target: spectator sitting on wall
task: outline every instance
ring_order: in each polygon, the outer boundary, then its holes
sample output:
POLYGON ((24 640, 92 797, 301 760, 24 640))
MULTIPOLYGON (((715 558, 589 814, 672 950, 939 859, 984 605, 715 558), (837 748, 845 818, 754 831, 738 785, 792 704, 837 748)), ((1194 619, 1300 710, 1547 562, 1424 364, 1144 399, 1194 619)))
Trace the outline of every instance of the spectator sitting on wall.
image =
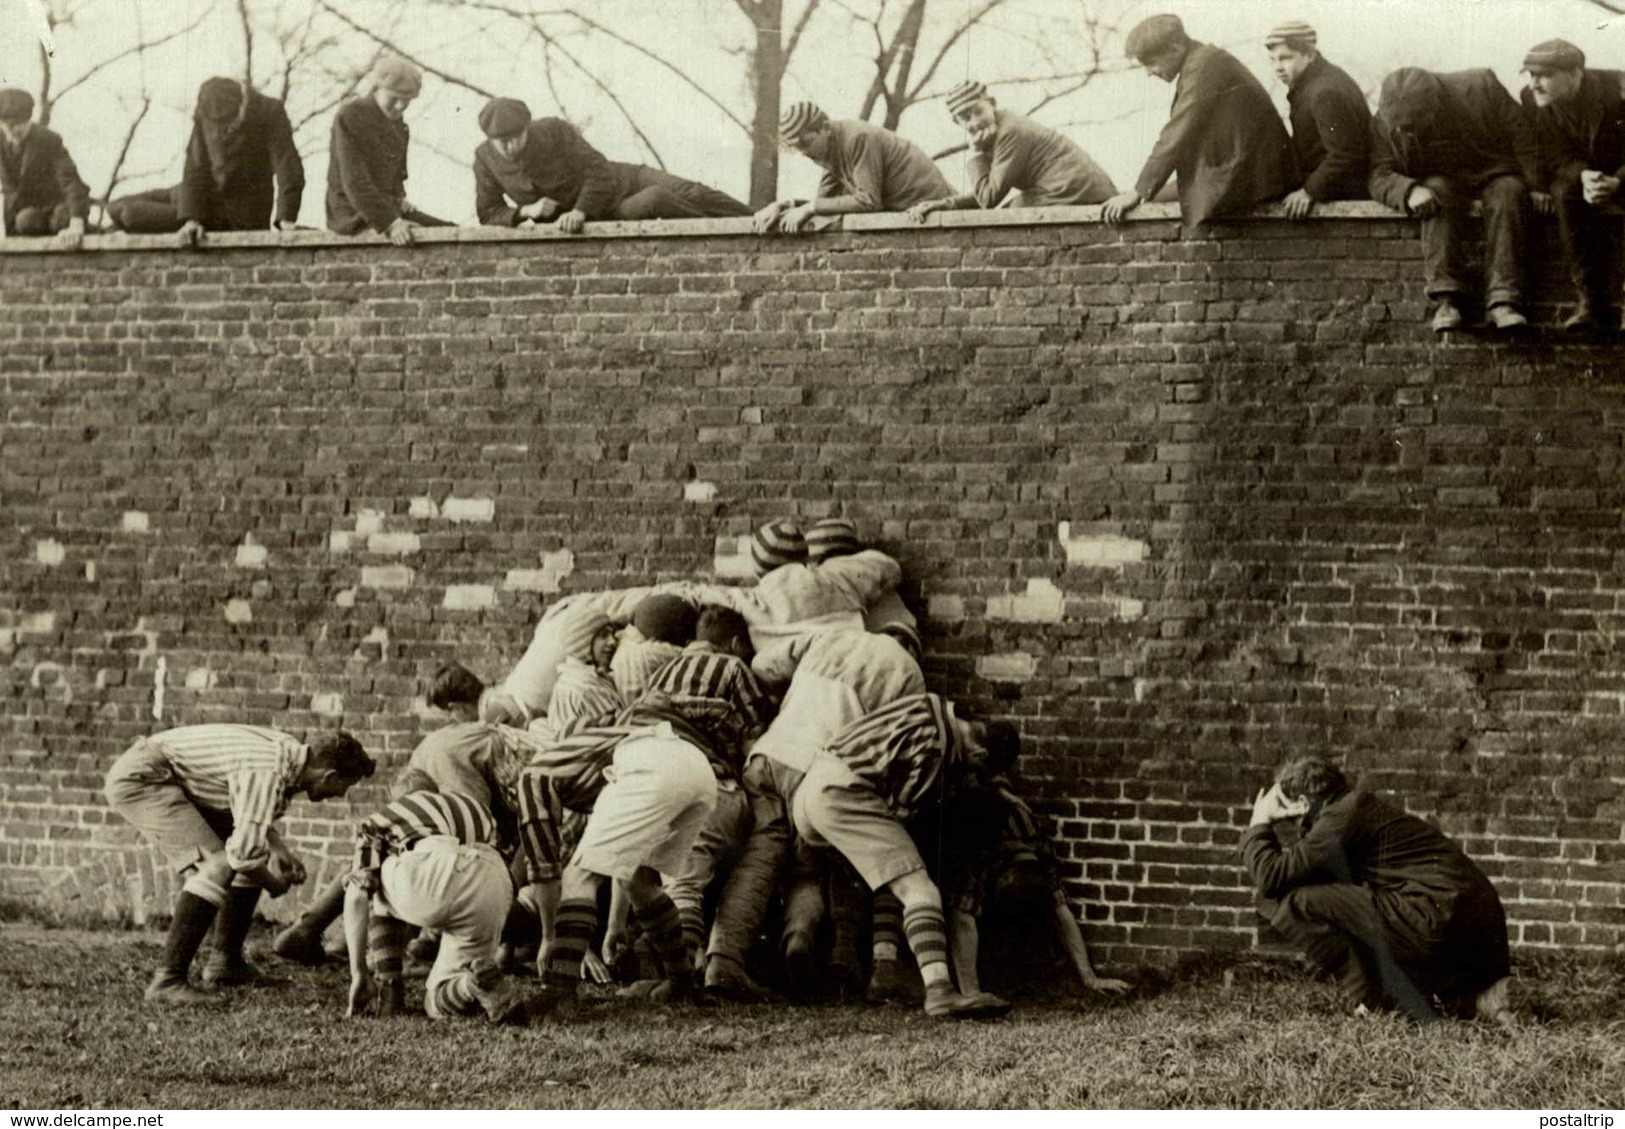
POLYGON ((343 235, 357 235, 368 229, 387 235, 396 246, 411 246, 415 227, 451 225, 414 208, 406 196, 410 131, 403 113, 422 90, 422 72, 403 58, 389 56, 381 60, 372 71, 372 93, 349 99, 337 111, 332 125, 326 206, 328 229, 343 235))
POLYGON ((1076 142, 1014 111, 999 108, 983 82, 969 81, 954 88, 947 96, 947 107, 955 123, 965 129, 971 141, 970 173, 973 184, 972 192, 915 204, 907 210, 910 218, 918 222, 935 210, 999 207, 1013 192, 1016 207, 1099 204, 1117 191, 1108 174, 1076 142))
POLYGON ((121 197, 108 204, 108 215, 122 230, 139 233, 178 232, 181 246, 197 246, 207 231, 245 231, 296 227, 305 181, 303 166, 283 104, 228 77, 208 78, 199 88, 192 133, 186 149, 182 183, 176 187, 121 197))
POLYGON ((1431 324, 1435 333, 1459 329, 1463 320, 1460 304, 1466 287, 1467 214, 1474 198, 1482 202, 1487 281, 1485 300, 1489 324, 1499 331, 1518 331, 1528 324, 1519 307, 1523 298, 1523 261, 1531 203, 1544 214, 1552 211, 1551 197, 1541 187, 1535 135, 1516 102, 1489 68, 1439 74, 1416 68, 1401 68, 1384 79, 1373 125, 1371 196, 1392 208, 1421 218, 1426 295, 1438 303, 1431 324))
POLYGON ((752 214, 749 206, 715 189, 651 167, 608 160, 569 123, 558 117, 533 119, 526 103, 512 98, 492 99, 479 113, 478 125, 487 138, 474 152, 476 213, 481 224, 503 226, 556 221, 559 230, 577 234, 588 220, 647 220, 667 218, 741 217, 752 214))
POLYGON ((15 87, 0 88, 0 192, 5 202, 0 222, 5 234, 21 236, 57 235, 62 249, 76 250, 81 246, 89 211, 89 192, 59 134, 31 121, 35 101, 30 93, 15 87))
POLYGON ((1198 232, 1210 218, 1247 213, 1263 203, 1282 197, 1299 183, 1292 141, 1261 83, 1233 56, 1223 49, 1190 39, 1177 15, 1156 15, 1141 22, 1129 33, 1125 52, 1150 74, 1176 86, 1171 114, 1141 172, 1134 189, 1105 201, 1101 218, 1115 224, 1145 199, 1151 199, 1176 174, 1185 232, 1198 232))
POLYGON ((1316 203, 1332 200, 1366 198, 1370 159, 1370 112, 1361 89, 1347 73, 1320 55, 1316 30, 1299 20, 1277 26, 1264 40, 1277 79, 1286 86, 1297 163, 1305 178, 1303 186, 1288 194, 1283 202, 1286 213, 1292 219, 1307 218, 1316 203))
POLYGON ((1562 326, 1566 331, 1614 330, 1619 324, 1621 247, 1618 214, 1619 189, 1625 174, 1625 72, 1587 69, 1584 52, 1560 38, 1537 45, 1523 59, 1529 83, 1521 95, 1525 113, 1534 123, 1541 168, 1541 183, 1554 197, 1562 243, 1578 298, 1578 307, 1562 326))
POLYGON ((818 164, 823 172, 815 200, 781 199, 756 212, 755 229, 762 234, 773 231, 800 232, 814 216, 874 212, 902 212, 916 204, 953 196, 952 188, 925 150, 889 130, 860 121, 832 121, 818 106, 804 101, 789 108, 780 119, 781 143, 818 164))
POLYGON ((1395 1007, 1419 1023, 1438 1019, 1438 1009, 1471 1018, 1474 1014, 1503 1023, 1511 1022, 1507 1001, 1509 954, 1505 915, 1495 888, 1461 848, 1427 823, 1386 800, 1351 786, 1340 768, 1322 756, 1308 755, 1291 759, 1278 771, 1275 784, 1260 792, 1239 848, 1266 920, 1338 983, 1345 1005, 1353 1012, 1395 1007), (1272 824, 1279 819, 1300 817, 1303 837, 1289 849, 1283 847, 1272 824))

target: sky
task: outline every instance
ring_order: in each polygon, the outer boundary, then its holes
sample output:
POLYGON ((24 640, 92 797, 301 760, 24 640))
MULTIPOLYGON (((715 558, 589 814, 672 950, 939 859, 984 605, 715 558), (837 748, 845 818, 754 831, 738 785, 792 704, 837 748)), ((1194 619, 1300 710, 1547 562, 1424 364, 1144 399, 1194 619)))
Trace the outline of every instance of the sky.
MULTIPOLYGON (((1382 75, 1402 64, 1444 70, 1489 65, 1516 94, 1522 55, 1535 42, 1558 35, 1581 45, 1593 65, 1625 69, 1625 23, 1584 0, 1180 0, 1173 4, 1118 0, 1008 0, 1005 7, 954 45, 927 90, 939 94, 968 76, 991 81, 1005 106, 1024 111, 1060 83, 1009 84, 1011 78, 1078 66, 1086 56, 1081 14, 1087 12, 1124 30, 1154 11, 1178 11, 1192 37, 1226 47, 1251 67, 1285 112, 1284 92, 1270 74, 1261 38, 1276 22, 1301 17, 1317 28, 1322 52, 1373 93, 1382 75)), ((54 39, 53 83, 58 88, 133 42, 197 22, 195 28, 155 52, 110 66, 62 98, 53 120, 96 195, 103 194, 144 85, 153 104, 129 148, 121 192, 178 182, 196 86, 212 74, 240 74, 245 53, 234 0, 0 0, 0 83, 38 90, 40 8, 48 2, 77 15, 54 39)), ((405 49, 496 93, 524 98, 537 114, 563 112, 611 159, 656 163, 608 95, 562 63, 547 83, 537 42, 480 18, 446 11, 445 0, 345 0, 341 6, 365 27, 393 36, 405 49)), ((672 172, 705 181, 742 198, 748 194, 749 145, 744 133, 716 106, 669 72, 599 34, 579 30, 566 45, 619 98, 672 172)), ((749 119, 749 98, 741 55, 749 30, 733 0, 577 0, 584 12, 679 64, 738 117, 749 119)), ((1120 35, 1104 42, 1105 72, 1079 92, 1046 105, 1036 116, 1080 141, 1123 188, 1131 185, 1166 116, 1172 88, 1123 64, 1120 35)), ((473 122, 484 97, 430 77, 407 116, 414 137, 408 193, 419 208, 455 221, 473 223, 471 153, 481 138, 473 122)), ((836 117, 856 116, 872 70, 873 35, 853 14, 876 11, 882 0, 824 0, 789 68, 783 101, 814 100, 836 117)), ((329 110, 304 123, 298 135, 309 181, 300 222, 322 226, 329 110)), ((962 140, 938 98, 909 108, 898 130, 935 153, 962 140)), ((922 48, 927 55, 979 0, 932 0, 922 48)), ((360 69, 373 50, 364 35, 328 22, 337 39, 329 55, 332 70, 360 69)), ((246 0, 258 26, 296 26, 315 0, 246 0)), ((780 194, 808 194, 816 184, 816 169, 801 157, 783 157, 780 194)), ((330 79, 308 79, 287 101, 296 119, 324 105, 335 86, 330 79)), ((263 33, 256 41, 256 82, 275 94, 276 45, 263 33)), ((942 161, 949 180, 964 184, 963 158, 942 161)))

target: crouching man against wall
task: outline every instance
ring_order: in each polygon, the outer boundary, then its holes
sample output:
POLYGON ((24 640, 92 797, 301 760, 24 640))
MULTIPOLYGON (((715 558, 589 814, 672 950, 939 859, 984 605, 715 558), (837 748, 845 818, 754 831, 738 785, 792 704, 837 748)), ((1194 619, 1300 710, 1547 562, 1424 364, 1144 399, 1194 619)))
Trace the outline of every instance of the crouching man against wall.
POLYGON ((1257 797, 1249 827, 1240 843, 1242 858, 1259 896, 1259 910, 1274 928, 1337 981, 1350 1011, 1396 1008, 1419 1023, 1438 1019, 1438 1009, 1467 1018, 1477 1015, 1510 1024, 1507 1000, 1509 957, 1505 916, 1499 897, 1486 876, 1451 839, 1393 803, 1351 786, 1339 767, 1320 756, 1292 758, 1278 773, 1275 785, 1257 797), (1300 817, 1303 835, 1295 845, 1284 848, 1276 835, 1275 820, 1300 817))

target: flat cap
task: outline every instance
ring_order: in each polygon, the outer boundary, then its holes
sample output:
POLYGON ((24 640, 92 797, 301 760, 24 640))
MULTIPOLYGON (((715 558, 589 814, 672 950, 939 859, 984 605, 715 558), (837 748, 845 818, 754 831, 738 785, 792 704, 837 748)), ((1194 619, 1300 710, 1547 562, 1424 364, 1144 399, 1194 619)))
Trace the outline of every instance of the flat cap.
POLYGON ((1536 45, 1524 57, 1522 69, 1531 73, 1545 73, 1558 70, 1584 69, 1586 58, 1583 51, 1574 44, 1560 38, 1548 40, 1536 45))
POLYGON ((504 137, 519 133, 529 125, 532 119, 528 106, 521 100, 510 98, 495 98, 486 104, 477 115, 478 126, 487 137, 504 137))

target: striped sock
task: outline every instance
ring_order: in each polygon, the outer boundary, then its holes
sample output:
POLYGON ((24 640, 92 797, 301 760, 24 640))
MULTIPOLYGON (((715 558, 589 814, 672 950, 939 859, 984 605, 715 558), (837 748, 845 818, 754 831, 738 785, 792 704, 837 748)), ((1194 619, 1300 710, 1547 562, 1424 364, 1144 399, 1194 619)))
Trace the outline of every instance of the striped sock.
POLYGON ((367 940, 367 964, 374 976, 400 978, 402 974, 404 954, 408 930, 407 924, 393 917, 375 913, 369 917, 367 940))
POLYGON ((649 939, 665 977, 679 983, 692 982, 693 970, 689 960, 684 928, 678 908, 664 892, 657 892, 648 902, 635 908, 636 917, 649 939))
POLYGON ((707 937, 702 907, 697 905, 682 905, 678 910, 682 939, 685 949, 689 952, 701 950, 705 945, 707 937))
POLYGON ((908 944, 914 955, 923 979, 928 985, 935 980, 947 978, 948 944, 945 917, 941 909, 933 904, 908 908, 903 915, 903 928, 908 944), (931 970, 930 965, 936 965, 941 972, 931 970))
POLYGON ((889 891, 883 890, 875 893, 872 918, 872 954, 875 961, 897 961, 903 942, 903 913, 900 901, 889 891))
POLYGON ((542 979, 544 988, 573 991, 580 979, 581 967, 598 925, 598 909, 595 899, 572 898, 562 901, 558 908, 555 921, 555 935, 546 952, 542 979))

